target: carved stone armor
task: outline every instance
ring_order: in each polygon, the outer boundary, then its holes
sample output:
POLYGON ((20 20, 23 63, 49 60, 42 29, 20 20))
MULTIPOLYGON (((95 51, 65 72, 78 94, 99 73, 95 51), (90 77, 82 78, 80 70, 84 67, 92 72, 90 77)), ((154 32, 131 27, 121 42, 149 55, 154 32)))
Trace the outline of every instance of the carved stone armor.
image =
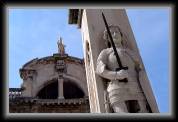
POLYGON ((123 66, 127 66, 129 70, 124 70, 116 71, 116 68, 119 68, 118 65, 115 54, 114 53, 113 48, 107 48, 102 50, 98 57, 97 62, 97 66, 96 73, 102 77, 107 79, 109 80, 107 88, 108 96, 110 105, 111 105, 114 112, 119 112, 117 113, 124 112, 134 113, 141 112, 148 112, 146 108, 146 99, 139 84, 138 77, 138 72, 135 70, 137 66, 137 70, 139 65, 139 67, 141 67, 137 55, 131 50, 123 47, 121 42, 122 42, 122 35, 120 31, 117 26, 110 26, 111 31, 114 43, 115 43, 117 51, 123 66), (128 82, 121 82, 122 78, 123 79, 127 78, 128 82))

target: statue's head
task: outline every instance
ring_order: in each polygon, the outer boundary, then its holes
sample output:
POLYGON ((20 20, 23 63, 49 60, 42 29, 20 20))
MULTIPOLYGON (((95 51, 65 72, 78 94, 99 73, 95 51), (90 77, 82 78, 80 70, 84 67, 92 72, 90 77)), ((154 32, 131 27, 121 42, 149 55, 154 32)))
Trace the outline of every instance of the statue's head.
MULTIPOLYGON (((123 35, 119 27, 119 26, 110 25, 109 27, 113 40, 115 44, 120 45, 121 45, 123 40, 122 39, 123 35)), ((110 41, 107 30, 105 29, 104 33, 104 37, 103 38, 108 41, 110 42, 110 41)))

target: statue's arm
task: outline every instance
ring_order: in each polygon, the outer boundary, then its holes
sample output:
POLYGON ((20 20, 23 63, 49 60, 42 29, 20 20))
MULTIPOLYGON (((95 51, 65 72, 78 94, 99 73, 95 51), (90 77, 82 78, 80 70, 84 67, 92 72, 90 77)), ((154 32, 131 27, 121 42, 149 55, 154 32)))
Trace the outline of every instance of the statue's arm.
POLYGON ((126 70, 114 71, 110 71, 106 69, 104 69, 104 71, 100 74, 99 75, 104 78, 111 80, 118 80, 116 79, 121 80, 128 77, 128 72, 126 70))
POLYGON ((123 70, 117 71, 118 72, 109 70, 105 67, 107 67, 107 58, 109 54, 109 50, 104 49, 99 55, 97 61, 96 73, 102 77, 110 80, 120 79, 120 80, 125 78, 129 76, 128 75, 127 71, 123 70))

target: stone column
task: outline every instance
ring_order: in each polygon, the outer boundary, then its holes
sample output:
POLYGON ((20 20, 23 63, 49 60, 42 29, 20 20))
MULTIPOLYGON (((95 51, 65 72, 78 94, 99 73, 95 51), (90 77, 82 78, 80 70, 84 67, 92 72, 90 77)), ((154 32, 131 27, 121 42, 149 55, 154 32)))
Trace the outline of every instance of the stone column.
POLYGON ((63 90, 63 85, 64 79, 62 78, 58 78, 58 99, 64 99, 63 90))
POLYGON ((104 101, 104 89, 105 91, 104 84, 103 85, 104 80, 95 73, 96 67, 96 62, 99 54, 103 49, 107 48, 106 43, 103 39, 103 33, 105 29, 105 27, 102 16, 101 12, 103 12, 105 15, 107 19, 108 24, 111 25, 119 26, 123 33, 126 37, 127 42, 126 42, 128 47, 139 55, 139 60, 140 60, 143 67, 143 72, 145 73, 141 74, 143 79, 139 80, 143 82, 140 82, 140 83, 148 102, 151 107, 153 112, 157 112, 158 108, 148 79, 145 70, 135 39, 125 10, 123 9, 83 9, 82 11, 78 9, 72 9, 74 10, 70 10, 69 19, 69 24, 76 24, 80 25, 78 26, 81 30, 83 46, 84 54, 85 64, 87 79, 88 90, 89 94, 90 108, 91 113, 103 113, 105 112, 104 101), (89 56, 86 54, 90 54, 89 56), (88 58, 89 60, 86 59, 88 58))

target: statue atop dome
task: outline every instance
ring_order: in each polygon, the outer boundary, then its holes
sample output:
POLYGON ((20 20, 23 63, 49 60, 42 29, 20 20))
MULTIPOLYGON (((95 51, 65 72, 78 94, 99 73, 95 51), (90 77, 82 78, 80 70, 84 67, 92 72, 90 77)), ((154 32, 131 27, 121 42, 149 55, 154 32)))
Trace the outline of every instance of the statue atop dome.
POLYGON ((58 53, 62 55, 66 54, 65 53, 65 44, 64 46, 61 36, 59 41, 58 39, 57 45, 58 43, 58 53))

